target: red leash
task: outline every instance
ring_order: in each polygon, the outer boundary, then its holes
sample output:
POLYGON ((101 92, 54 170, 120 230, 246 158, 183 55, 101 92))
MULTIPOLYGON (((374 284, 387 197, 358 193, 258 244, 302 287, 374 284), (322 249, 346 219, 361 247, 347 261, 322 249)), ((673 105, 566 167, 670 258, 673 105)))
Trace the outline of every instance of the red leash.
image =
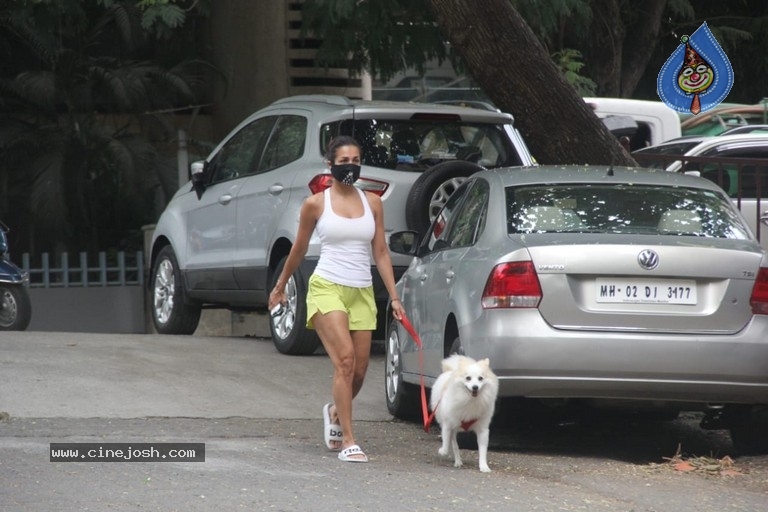
POLYGON ((429 432, 430 425, 434 418, 434 411, 430 414, 427 402, 423 366, 424 368, 423 353, 423 347, 419 336, 406 316, 402 314, 401 323, 405 329, 412 338, 418 347, 419 357, 420 383, 421 402, 424 427, 425 432, 429 432))

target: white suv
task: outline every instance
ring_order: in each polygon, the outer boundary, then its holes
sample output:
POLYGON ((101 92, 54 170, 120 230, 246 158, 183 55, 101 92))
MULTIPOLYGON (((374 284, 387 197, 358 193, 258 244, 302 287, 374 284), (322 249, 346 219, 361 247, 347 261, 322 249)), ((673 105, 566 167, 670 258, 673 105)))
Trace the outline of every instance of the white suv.
MULTIPOLYGON (((339 96, 309 95, 284 98, 249 116, 222 141, 205 161, 191 164, 192 183, 182 186, 166 207, 155 228, 151 246, 151 309, 156 330, 166 334, 191 334, 196 330, 202 307, 247 311, 265 311, 268 294, 288 255, 297 230, 300 207, 306 197, 325 188, 330 178, 324 160, 324 149, 333 137, 343 134, 354 136, 362 145, 363 161, 358 187, 382 196, 387 233, 407 229, 425 232, 441 206, 464 179, 482 168, 536 165, 509 114, 479 109, 431 104, 359 101, 339 96)), ((305 329, 306 313, 304 299, 307 281, 319 256, 319 241, 313 237, 305 261, 288 282, 289 306, 282 315, 271 319, 273 341, 279 351, 288 354, 311 354, 320 344, 315 332, 305 329)), ((387 293, 374 270, 374 286, 381 317, 385 310, 387 293)), ((399 278, 411 259, 393 253, 395 277, 399 278)))

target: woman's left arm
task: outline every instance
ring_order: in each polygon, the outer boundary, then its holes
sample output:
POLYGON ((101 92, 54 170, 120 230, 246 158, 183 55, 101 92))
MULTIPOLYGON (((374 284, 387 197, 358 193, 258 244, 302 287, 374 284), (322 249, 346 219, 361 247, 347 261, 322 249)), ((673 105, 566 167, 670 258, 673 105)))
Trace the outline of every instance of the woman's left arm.
POLYGON ((379 196, 365 192, 375 220, 375 233, 372 242, 372 255, 376 265, 377 270, 388 292, 394 317, 399 320, 403 317, 405 312, 397 292, 395 285, 394 273, 390 254, 386 244, 383 213, 383 205, 379 196))

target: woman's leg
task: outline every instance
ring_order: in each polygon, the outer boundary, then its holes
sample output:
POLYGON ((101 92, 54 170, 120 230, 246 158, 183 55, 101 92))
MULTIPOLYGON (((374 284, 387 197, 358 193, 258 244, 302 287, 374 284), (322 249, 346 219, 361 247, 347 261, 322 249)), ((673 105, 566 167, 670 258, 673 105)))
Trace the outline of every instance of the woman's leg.
POLYGON ((363 383, 369 360, 371 337, 371 331, 355 331, 351 333, 348 329, 348 319, 346 313, 339 311, 332 311, 326 314, 316 313, 313 319, 314 326, 334 367, 332 390, 334 405, 332 413, 338 417, 339 424, 343 433, 342 449, 355 444, 352 422, 352 400, 360 390, 363 383))
POLYGON ((353 381, 353 398, 357 396, 363 385, 369 363, 372 339, 372 331, 362 330, 364 331, 352 331, 351 333, 355 354, 355 363, 353 381))

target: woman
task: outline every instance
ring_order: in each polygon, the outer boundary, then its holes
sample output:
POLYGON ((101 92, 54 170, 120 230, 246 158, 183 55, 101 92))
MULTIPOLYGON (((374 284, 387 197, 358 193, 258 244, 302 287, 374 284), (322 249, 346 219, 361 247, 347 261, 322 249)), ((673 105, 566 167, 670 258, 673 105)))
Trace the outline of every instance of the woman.
POLYGON ((370 262, 371 255, 390 297, 394 317, 400 321, 405 312, 396 293, 394 274, 384 234, 383 206, 380 198, 374 194, 364 192, 353 185, 360 175, 361 147, 352 137, 340 136, 331 141, 326 157, 333 179, 329 188, 306 199, 302 205, 296 239, 282 271, 269 297, 269 310, 286 302, 285 285, 304 257, 312 234, 316 230, 321 243, 320 257, 309 282, 307 297, 307 327, 315 329, 334 367, 332 390, 333 402, 323 407, 325 441, 328 448, 339 452, 339 460, 353 462, 367 462, 367 456, 355 441, 352 425, 352 401, 362 387, 369 361, 372 333, 376 326, 377 311, 374 299, 370 262))

